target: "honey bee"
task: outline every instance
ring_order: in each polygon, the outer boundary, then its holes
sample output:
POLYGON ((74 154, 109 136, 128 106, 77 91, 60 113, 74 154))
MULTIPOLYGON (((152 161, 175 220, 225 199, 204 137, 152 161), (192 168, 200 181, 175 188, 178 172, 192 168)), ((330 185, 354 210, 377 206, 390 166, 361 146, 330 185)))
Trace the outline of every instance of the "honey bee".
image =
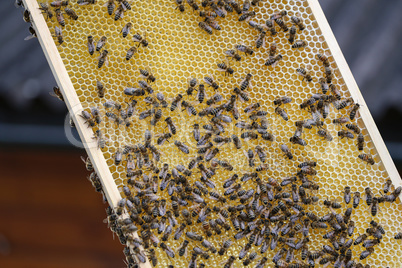
POLYGON ((266 27, 265 26, 258 23, 254 21, 249 21, 249 26, 250 26, 260 32, 260 33, 266 30, 266 27))
POLYGON ((292 100, 292 98, 285 96, 281 97, 280 97, 276 99, 273 101, 274 105, 280 105, 290 103, 292 100))
POLYGON ((303 31, 305 29, 305 25, 303 23, 301 18, 295 16, 291 16, 291 21, 298 26, 299 30, 299 31, 303 31))
POLYGON ((339 102, 336 100, 332 102, 332 103, 337 110, 343 109, 351 104, 352 101, 350 99, 346 99, 346 100, 339 102))
POLYGON ((178 252, 179 256, 181 256, 185 255, 189 242, 188 240, 184 240, 180 247, 179 246, 178 252))
POLYGON ((279 27, 285 32, 287 32, 289 29, 285 22, 282 19, 278 18, 274 20, 279 27))
POLYGON ((137 51, 137 47, 136 46, 132 46, 127 52, 125 59, 128 60, 130 60, 137 51))
POLYGON ((155 126, 160 119, 161 119, 162 115, 162 110, 160 109, 158 109, 155 113, 153 118, 151 119, 150 124, 153 126, 155 126))
POLYGON ((96 0, 77 0, 77 4, 81 5, 85 5, 94 4, 96 3, 96 0))
POLYGON ((323 129, 321 129, 317 132, 318 136, 322 137, 323 138, 328 141, 332 141, 333 139, 333 138, 329 131, 325 129, 321 128, 323 129))
POLYGON ((121 7, 125 10, 131 10, 131 6, 127 0, 117 0, 120 4, 121 7))
POLYGON ((106 140, 100 130, 98 130, 100 129, 96 130, 95 134, 95 138, 97 139, 98 148, 103 149, 105 148, 106 144, 106 140))
POLYGON ((156 108, 157 106, 158 108, 160 104, 159 103, 155 97, 151 96, 148 96, 144 98, 144 102, 148 103, 146 104, 151 104, 152 106, 156 108))
POLYGON ((383 189, 384 193, 388 193, 389 192, 392 185, 392 181, 389 179, 387 179, 384 185, 383 189))
POLYGON ((225 76, 228 75, 233 75, 234 71, 230 66, 225 63, 219 63, 217 64, 218 68, 218 72, 219 71, 225 72, 225 76))
POLYGON ((37 37, 36 32, 32 25, 30 25, 29 29, 30 35, 29 35, 23 39, 26 41, 29 40, 33 38, 36 38, 37 37))
POLYGON ((70 8, 65 8, 64 12, 65 10, 65 12, 71 19, 76 20, 78 19, 78 16, 74 10, 70 8))
POLYGON ((55 27, 55 35, 53 35, 57 38, 58 42, 59 45, 63 44, 64 41, 62 32, 61 28, 60 28, 56 26, 55 27))
POLYGON ((353 208, 357 208, 358 204, 359 206, 360 200, 360 194, 359 192, 355 192, 353 196, 353 208))
POLYGON ((265 41, 266 31, 262 31, 258 37, 256 41, 256 47, 257 49, 263 47, 265 47, 265 41))
POLYGON ((65 22, 64 17, 60 9, 56 9, 55 11, 56 15, 56 18, 59 24, 63 27, 65 26, 65 22))
POLYGON ((98 58, 98 68, 101 68, 106 61, 106 65, 108 65, 107 62, 107 58, 108 52, 107 50, 103 50, 101 53, 101 54, 98 58))
POLYGON ((236 94, 239 99, 239 100, 243 102, 248 101, 250 100, 248 95, 247 93, 240 90, 239 88, 235 87, 234 89, 234 93, 236 94))
POLYGON ((354 138, 354 136, 351 132, 344 130, 340 130, 342 131, 338 131, 338 135, 341 139, 345 138, 352 139, 354 138))
POLYGON ((92 163, 89 157, 88 156, 85 160, 85 158, 81 156, 81 160, 85 163, 86 170, 91 172, 94 171, 94 168, 92 163))
POLYGON ((88 124, 88 127, 93 127, 95 126, 95 122, 92 117, 90 113, 84 110, 83 110, 79 116, 84 119, 86 124, 88 124))
POLYGON ((183 100, 181 103, 181 105, 185 110, 186 108, 187 113, 190 115, 195 115, 193 116, 197 115, 197 112, 193 106, 188 102, 183 100))
POLYGON ((213 31, 213 28, 212 27, 207 24, 209 23, 203 22, 199 22, 199 27, 207 33, 211 35, 212 35, 213 31))
POLYGON ((22 6, 23 8, 24 4, 23 6, 23 1, 21 0, 15 0, 14 5, 17 9, 18 8, 22 6))
POLYGON ((232 50, 234 49, 225 51, 226 56, 230 58, 235 59, 237 61, 241 61, 241 56, 235 51, 237 50, 232 50))
POLYGON ((195 0, 187 0, 187 4, 188 3, 191 8, 192 6, 193 11, 195 11, 199 10, 199 7, 195 0))
POLYGON ((355 134, 360 134, 360 130, 358 126, 354 124, 347 124, 345 125, 348 129, 352 130, 355 134))
MULTIPOLYGON (((40 3, 40 7, 39 8, 42 12, 40 13, 44 13, 46 15, 47 19, 52 19, 53 15, 53 14, 47 3, 40 3)), ((24 12, 24 21, 29 22, 30 20, 30 16, 29 11, 26 10, 26 12, 24 12)))
POLYGON ((266 19, 266 25, 271 34, 271 36, 275 36, 277 33, 276 28, 275 30, 275 26, 272 20, 268 19, 267 21, 266 19))
POLYGON ((285 110, 279 106, 278 105, 275 109, 275 113, 279 115, 286 121, 288 121, 289 118, 285 110))
POLYGON ((283 152, 289 160, 292 160, 293 158, 293 156, 288 146, 284 144, 283 143, 280 147, 283 152))
POLYGON ((218 2, 220 5, 220 3, 224 4, 224 2, 220 1, 219 1, 216 3, 215 3, 211 1, 210 5, 212 10, 220 17, 225 18, 227 14, 227 12, 223 7, 222 9, 219 5, 218 7, 218 2))
POLYGON ((107 38, 104 36, 103 35, 97 43, 96 46, 96 51, 100 51, 104 46, 106 44, 107 38))
POLYGON ((93 38, 92 36, 88 36, 88 40, 87 45, 90 56, 91 54, 92 56, 95 50, 95 46, 94 43, 93 38))
POLYGON ((210 75, 205 77, 204 76, 204 81, 215 90, 216 90, 220 87, 219 86, 215 81, 212 75, 210 75))
POLYGON ((99 98, 103 98, 105 93, 105 89, 101 81, 97 80, 96 82, 97 90, 99 98))
POLYGON ((222 29, 220 25, 219 25, 217 21, 212 18, 206 18, 205 21, 209 26, 216 30, 220 30, 222 29))
MULTIPOLYGON (((266 262, 267 264, 268 258, 266 257, 262 257, 264 258, 261 258, 255 267, 256 268, 261 268, 265 267, 266 262)), ((278 261, 278 266, 280 262, 281 261, 278 261)), ((286 266, 281 266, 284 267, 286 266)))
MULTIPOLYGON (((28 23, 32 22, 31 21, 31 18, 30 13, 28 9, 24 9, 26 10, 23 12, 23 20, 28 23)), ((48 12, 51 12, 49 9, 48 12)))
POLYGON ((359 260, 362 260, 366 258, 374 252, 374 248, 368 248, 362 252, 361 253, 359 258, 361 259, 359 260))
POLYGON ((167 124, 169 130, 172 135, 175 135, 176 133, 176 127, 172 119, 170 118, 172 117, 167 117, 165 120, 165 121, 167 124))
POLYGON ((402 239, 402 232, 398 232, 394 237, 394 239, 398 240, 402 239))
POLYGON ((215 94, 215 95, 211 97, 211 98, 206 101, 207 106, 208 105, 212 105, 217 103, 218 102, 222 101, 223 99, 222 95, 218 94, 215 94))
MULTIPOLYGON (((147 81, 152 83, 155 82, 156 79, 155 76, 154 76, 149 68, 150 67, 148 67, 144 69, 140 69, 140 77, 148 79, 147 80, 147 81)), ((158 99, 158 96, 157 97, 158 99)))
POLYGON ((222 256, 223 255, 224 255, 232 244, 233 242, 229 239, 227 240, 226 240, 222 243, 221 247, 218 252, 218 254, 222 256))
MULTIPOLYGON (((132 24, 133 23, 129 22, 123 27, 123 29, 121 30, 123 38, 127 37, 127 36, 131 30, 132 28, 132 24)), ((140 69, 140 73, 141 71, 143 69, 140 69)))
POLYGON ((357 157, 359 158, 365 162, 371 165, 374 165, 375 163, 375 162, 371 155, 367 154, 361 154, 357 157))
POLYGON ((316 57, 322 62, 325 67, 329 67, 330 65, 328 58, 325 54, 319 54, 321 53, 317 54, 316 53, 316 57))
POLYGON ((265 63, 266 66, 272 66, 274 67, 281 59, 282 61, 282 56, 283 55, 279 54, 278 55, 273 57, 269 57, 267 61, 265 63))
POLYGON ((139 33, 135 33, 137 34, 134 34, 133 39, 134 42, 138 42, 139 43, 138 46, 143 45, 141 46, 146 47, 150 44, 149 43, 146 38, 146 33, 145 33, 143 38, 139 33))
POLYGON ((246 11, 248 12, 243 12, 239 18, 238 21, 244 21, 250 19, 250 18, 255 16, 256 14, 256 12, 254 11, 246 11))
POLYGON ((58 98, 59 100, 64 101, 64 98, 59 87, 58 86, 54 86, 53 88, 53 92, 49 92, 50 95, 58 98))
POLYGON ((328 92, 329 88, 329 86, 327 82, 326 83, 326 79, 321 77, 320 79, 319 77, 319 83, 321 87, 322 93, 325 94, 328 92))
MULTIPOLYGON (((307 46, 308 45, 307 41, 303 40, 297 40, 292 46, 292 48, 303 48, 307 46)), ((328 83, 330 83, 329 81, 328 83)))
MULTIPOLYGON (((311 97, 312 98, 307 99, 300 104, 300 109, 304 109, 308 107, 311 107, 316 101, 316 99, 311 97)), ((316 121, 315 119, 314 121, 316 121)))
MULTIPOLYGON (((124 94, 130 96, 141 96, 145 95, 145 91, 143 89, 137 88, 125 88, 124 90, 124 94)), ((147 115, 149 116, 152 114, 147 115)))
POLYGON ((240 149, 242 147, 241 140, 238 138, 239 137, 233 134, 232 136, 232 140, 236 148, 236 149, 240 149))
POLYGON ((301 138, 296 136, 293 136, 288 140, 294 144, 297 144, 302 146, 306 146, 307 144, 307 142, 301 138))
POLYGON ((179 150, 186 154, 189 154, 189 151, 188 146, 181 142, 176 140, 174 143, 176 147, 177 146, 179 150))
POLYGON ((359 110, 360 106, 357 102, 350 110, 349 112, 349 116, 350 120, 354 120, 354 119, 356 116, 357 111, 359 110))
POLYGON ((326 78, 327 83, 330 84, 331 84, 333 77, 332 71, 330 67, 329 66, 325 66, 324 69, 324 74, 326 78))
POLYGON ((373 197, 372 199, 372 203, 370 207, 371 213, 373 217, 376 216, 376 215, 378 211, 378 199, 377 197, 373 197))
POLYGON ((295 40, 296 34, 297 31, 296 26, 293 25, 293 27, 292 25, 289 31, 289 36, 288 41, 291 43, 289 44, 293 44, 295 40))
POLYGON ((241 52, 245 53, 245 55, 253 55, 254 52, 252 48, 243 44, 239 44, 235 46, 235 49, 241 52))
POLYGON ((333 123, 336 124, 341 125, 347 123, 349 120, 349 118, 343 117, 335 119, 334 118, 333 123))
POLYGON ((246 157, 248 160, 249 166, 251 167, 255 166, 254 162, 255 158, 254 160, 254 154, 253 150, 250 149, 247 151, 244 150, 244 153, 246 157))
POLYGON ((303 77, 303 80, 302 81, 306 80, 309 84, 313 79, 309 71, 308 72, 305 68, 299 67, 301 68, 296 69, 297 74, 298 74, 303 77))
POLYGON ((175 0, 177 6, 176 9, 179 9, 180 12, 184 12, 185 10, 184 0, 175 0))
POLYGON ((112 15, 115 8, 114 0, 108 0, 104 6, 107 7, 108 14, 111 15, 112 15))
POLYGON ((173 250, 164 243, 162 241, 159 246, 164 250, 168 257, 174 258, 175 256, 175 254, 173 250))
POLYGON ((116 10, 115 13, 114 20, 116 21, 124 17, 124 14, 125 10, 122 5, 119 5, 116 10))

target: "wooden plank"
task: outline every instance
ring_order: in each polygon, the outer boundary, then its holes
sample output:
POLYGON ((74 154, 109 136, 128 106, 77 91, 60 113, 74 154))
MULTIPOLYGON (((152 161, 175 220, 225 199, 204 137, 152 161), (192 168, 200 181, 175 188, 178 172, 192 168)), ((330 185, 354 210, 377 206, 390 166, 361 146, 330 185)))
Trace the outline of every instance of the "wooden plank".
POLYGON ((27 9, 29 9, 38 39, 54 76, 61 91, 68 109, 74 121, 82 142, 85 147, 86 151, 92 162, 102 182, 104 191, 109 203, 112 207, 116 207, 118 202, 121 198, 119 191, 115 183, 102 153, 97 147, 95 139, 93 139, 93 134, 92 129, 84 125, 84 120, 79 117, 83 109, 70 78, 61 58, 54 41, 52 35, 40 10, 36 0, 24 0, 24 4, 27 9))
MULTIPOLYGON (((97 148, 96 141, 94 141, 92 129, 87 127, 79 116, 83 109, 67 71, 62 60, 46 22, 39 8, 38 2, 35 0, 23 0, 24 5, 30 12, 33 25, 40 43, 53 74, 62 93, 66 104, 71 116, 73 119, 85 149, 93 164, 96 171, 99 176, 103 186, 103 190, 111 207, 116 207, 118 202, 121 198, 120 193, 115 183, 106 161, 102 152, 97 148)), ((152 267, 147 258, 145 265, 144 263, 141 267, 152 267)), ((138 237, 137 232, 133 236, 138 237)))
POLYGON ((308 3, 314 15, 322 34, 324 37, 330 51, 338 67, 340 73, 355 103, 359 103, 360 105, 359 113, 365 125, 369 135, 380 158, 387 172, 395 187, 402 186, 402 180, 390 155, 374 121, 365 102, 356 82, 346 61, 339 46, 319 3, 318 0, 307 0, 308 3))

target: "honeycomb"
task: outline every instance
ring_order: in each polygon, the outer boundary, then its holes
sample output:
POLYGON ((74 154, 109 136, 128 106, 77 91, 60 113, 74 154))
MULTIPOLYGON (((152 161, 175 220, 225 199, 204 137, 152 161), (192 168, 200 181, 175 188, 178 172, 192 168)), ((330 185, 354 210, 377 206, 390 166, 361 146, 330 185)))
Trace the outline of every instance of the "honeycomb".
MULTIPOLYGON (((207 121, 206 117, 190 116, 179 108, 174 111, 165 108, 161 121, 154 127, 150 128, 149 119, 139 120, 137 115, 132 117, 130 127, 115 124, 105 116, 107 110, 103 104, 106 100, 118 101, 125 109, 130 98, 122 93, 125 87, 136 87, 139 80, 139 68, 150 68, 157 79, 152 85, 154 92, 162 92, 169 102, 179 93, 183 94, 185 100, 195 103, 196 97, 184 95, 190 78, 196 78, 201 82, 206 75, 212 74, 219 86, 219 91, 225 101, 230 99, 233 90, 248 73, 252 74, 252 87, 248 90, 251 101, 243 103, 239 102, 240 120, 245 120, 249 116, 242 111, 251 103, 260 102, 261 110, 268 111, 269 130, 276 138, 272 143, 261 139, 242 141, 242 150, 235 150, 233 144, 220 146, 219 159, 224 159, 233 164, 234 170, 230 172, 221 168, 213 178, 218 192, 223 195, 222 183, 234 172, 241 174, 252 169, 244 155, 244 150, 253 149, 257 145, 263 146, 267 153, 269 167, 263 175, 280 180, 296 173, 298 163, 308 160, 317 161, 317 174, 314 178, 320 187, 316 194, 321 200, 342 200, 344 186, 350 186, 352 192, 358 191, 362 193, 366 187, 370 187, 375 195, 379 196, 385 182, 389 177, 359 114, 355 120, 364 135, 365 143, 364 153, 372 154, 376 165, 369 165, 359 159, 355 139, 338 139, 337 133, 342 127, 332 124, 333 119, 348 115, 348 109, 337 110, 332 106, 325 125, 335 139, 329 142, 316 135, 316 129, 304 130, 303 138, 309 144, 302 146, 290 143, 289 139, 295 132, 295 121, 311 118, 308 112, 299 108, 301 103, 315 93, 321 93, 318 78, 323 76, 324 68, 315 55, 319 53, 328 55, 334 77, 332 82, 340 89, 343 98, 349 98, 350 94, 334 60, 307 1, 277 0, 263 1, 252 8, 257 14, 251 20, 264 24, 271 14, 285 9, 289 13, 284 22, 290 24, 290 16, 295 15, 303 19, 306 29, 297 35, 297 39, 308 41, 306 48, 292 49, 284 32, 278 30, 277 36, 266 35, 266 46, 259 49, 251 56, 243 56, 240 62, 232 61, 230 66, 235 70, 233 77, 217 70, 217 63, 226 61, 224 52, 241 43, 254 47, 259 33, 245 22, 239 22, 237 13, 229 13, 225 19, 217 18, 222 29, 209 35, 198 27, 199 17, 187 4, 185 12, 179 12, 174 1, 155 0, 151 1, 130 1, 132 9, 127 11, 122 19, 116 21, 108 14, 103 2, 81 6, 71 0, 70 5, 80 18, 74 22, 65 15, 66 25, 63 29, 64 42, 58 49, 80 101, 86 110, 96 106, 101 110, 102 122, 97 126, 104 134, 108 144, 102 151, 117 186, 120 190, 127 182, 125 166, 126 158, 118 167, 114 163, 114 153, 126 145, 144 142, 144 133, 148 128, 153 133, 152 141, 155 145, 159 134, 168 132, 164 119, 170 116, 177 127, 177 134, 169 141, 158 147, 162 152, 159 166, 166 162, 171 167, 181 164, 187 165, 190 157, 196 155, 197 148, 191 135, 192 127, 196 122, 201 125, 207 121), (107 37, 105 48, 109 51, 108 64, 98 69, 97 53, 89 56, 86 39, 90 34, 97 41, 103 36, 107 37), (140 46, 129 62, 125 58, 128 49, 134 45, 131 35, 136 33, 145 34, 149 42, 147 47, 140 46), (285 122, 275 111, 273 100, 281 96, 292 97, 292 103, 283 105, 289 117, 285 122), (284 57, 273 67, 264 66, 269 54, 269 43, 277 43, 278 52, 284 57), (308 83, 295 72, 298 67, 310 68, 314 82, 308 83), (182 141, 189 146, 190 153, 186 155, 174 145, 174 140, 182 141), (287 144, 294 156, 293 160, 286 159, 280 148, 280 144, 287 144), (96 80, 102 81, 106 91, 104 98, 99 98, 96 88, 96 80), (133 25, 130 35, 124 39, 120 31, 130 21, 133 25)), ((402 245, 393 239, 393 234, 400 230, 402 219, 402 207, 398 199, 394 204, 385 203, 380 205, 380 211, 376 217, 372 217, 368 207, 362 202, 354 211, 352 218, 356 223, 354 238, 363 233, 373 218, 385 226, 387 232, 381 244, 370 257, 360 262, 375 267, 402 267, 399 257, 402 253, 402 245)), ((220 265, 230 255, 237 256, 244 243, 244 238, 235 241, 224 257, 214 254, 204 262, 207 266, 220 265)), ((157 252, 160 268, 172 264, 176 267, 187 267, 190 257, 169 259, 159 247, 157 252)), ((321 230, 312 229, 311 233, 312 241, 309 247, 318 249, 323 243, 321 230)), ((220 236, 213 236, 210 241, 218 248, 223 241, 234 235, 229 231, 220 236)), ((228 123, 224 136, 241 135, 241 130, 228 123)), ((322 217, 329 210, 322 205, 313 205, 308 208, 322 217)), ((136 108, 136 115, 150 109, 150 105, 140 101, 136 108)), ((166 244, 176 250, 184 239, 185 234, 177 241, 170 239, 166 244)), ((59 26, 55 18, 46 21, 53 34, 55 26, 59 26)), ((269 268, 273 265, 270 261, 276 252, 268 250, 264 255, 269 259, 269 268)), ((354 259, 365 249, 361 246, 354 246, 354 259)), ((198 112, 207 107, 205 103, 194 105, 198 112)), ((210 97, 216 92, 206 85, 206 93, 210 97)), ((243 187, 247 190, 255 186, 249 180, 243 187)), ((200 225, 192 225, 191 230, 200 232, 200 225)), ((236 260, 233 267, 242 267, 241 261, 236 260)), ((347 206, 342 202, 342 212, 347 206)), ((170 198, 167 194, 161 198, 170 198)), ((261 164, 257 158, 256 165, 261 164)))

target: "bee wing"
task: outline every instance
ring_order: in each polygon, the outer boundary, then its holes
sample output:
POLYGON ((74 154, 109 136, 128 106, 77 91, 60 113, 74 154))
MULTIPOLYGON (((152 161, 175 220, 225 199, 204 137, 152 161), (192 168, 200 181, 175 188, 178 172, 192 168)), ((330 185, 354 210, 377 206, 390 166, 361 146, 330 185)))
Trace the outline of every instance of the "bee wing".
POLYGON ((225 51, 225 54, 230 57, 233 57, 235 55, 234 51, 230 50, 226 50, 228 51, 225 51))
POLYGON ((125 3, 124 5, 122 1, 121 4, 120 4, 123 10, 126 11, 127 10, 127 6, 126 8, 125 3))
POLYGON ((54 97, 57 97, 59 99, 61 98, 56 94, 53 92, 49 92, 49 96, 50 95, 54 97))
POLYGON ((223 69, 218 67, 218 71, 226 71, 226 69, 223 69))
POLYGON ((26 41, 27 41, 36 37, 32 35, 29 35, 23 39, 26 41))

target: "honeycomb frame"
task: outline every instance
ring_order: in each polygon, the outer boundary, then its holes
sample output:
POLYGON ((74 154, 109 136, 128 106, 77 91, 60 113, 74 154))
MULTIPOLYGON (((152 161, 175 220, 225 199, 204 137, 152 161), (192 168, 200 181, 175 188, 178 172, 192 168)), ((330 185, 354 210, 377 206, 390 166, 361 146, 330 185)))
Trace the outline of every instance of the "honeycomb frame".
MULTIPOLYGON (((79 117, 81 111, 90 105, 84 105, 77 94, 73 83, 53 39, 49 30, 48 25, 39 11, 37 1, 24 0, 24 4, 31 12, 31 14, 39 40, 58 84, 62 91, 66 104, 75 123, 81 139, 86 146, 86 150, 95 168, 101 179, 103 185, 104 191, 109 203, 112 207, 116 207, 118 201, 121 197, 120 192, 108 164, 107 160, 102 152, 96 148, 96 142, 92 139, 93 135, 92 130, 87 127, 79 117)), ((325 51, 330 51, 331 57, 331 62, 336 66, 337 78, 344 83, 343 89, 343 93, 350 94, 356 103, 362 104, 359 112, 360 116, 359 126, 363 127, 366 131, 366 136, 370 138, 372 145, 369 149, 376 155, 375 159, 379 166, 379 171, 388 173, 387 177, 391 179, 395 187, 402 185, 401 179, 380 135, 348 66, 317 0, 306 0, 301 3, 306 9, 310 8, 311 12, 315 18, 313 22, 320 31, 317 35, 321 35, 325 51)), ((338 151, 343 149, 337 147, 339 144, 334 143, 333 148, 338 151)), ((269 1, 272 2, 290 2, 295 3, 295 1, 269 1)), ((353 178, 362 174, 351 173, 353 178)), ((151 267, 148 262, 142 267, 151 267)), ((315 157, 319 158, 320 154, 315 154, 311 152, 315 157)), ((335 184, 341 182, 335 180, 335 184)), ((342 167, 338 170, 343 172, 342 167)), ((350 167, 346 164, 345 168, 350 167)), ((339 194, 339 190, 335 190, 339 194)), ((340 160, 335 158, 335 161, 340 160)))

